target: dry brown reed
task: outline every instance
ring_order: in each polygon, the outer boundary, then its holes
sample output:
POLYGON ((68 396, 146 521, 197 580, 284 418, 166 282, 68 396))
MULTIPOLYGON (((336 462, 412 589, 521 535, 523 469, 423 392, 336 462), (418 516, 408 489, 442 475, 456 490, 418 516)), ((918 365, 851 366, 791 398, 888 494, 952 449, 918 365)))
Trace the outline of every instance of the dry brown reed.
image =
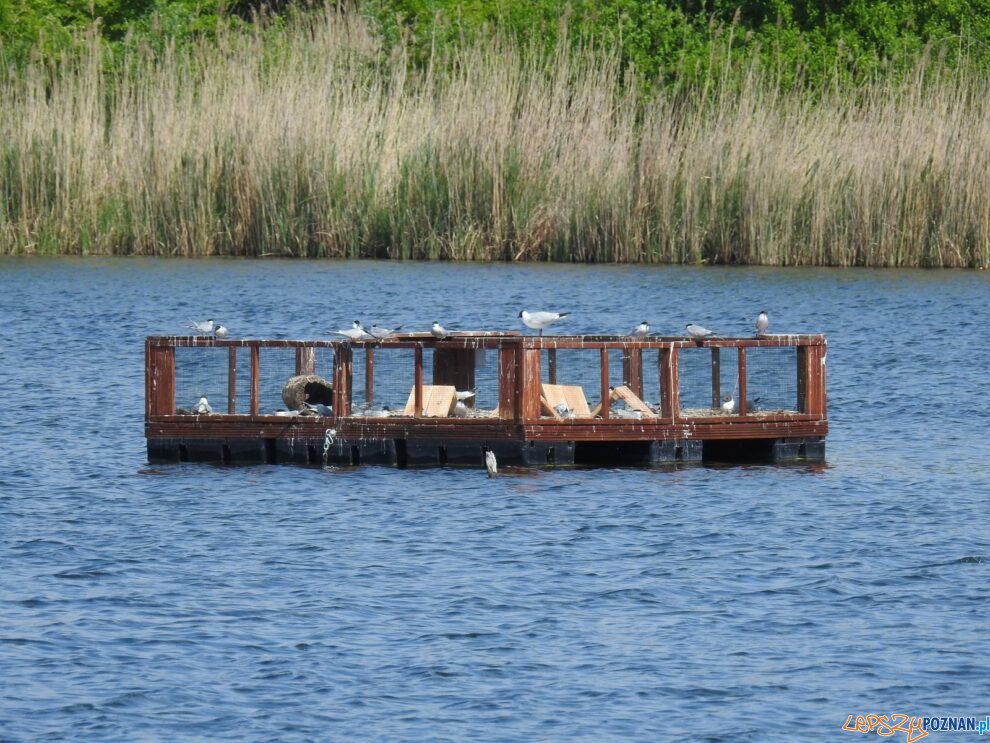
POLYGON ((706 85, 646 95, 607 51, 559 49, 550 59, 495 38, 416 70, 400 49, 386 54, 361 19, 329 12, 275 33, 221 33, 217 40, 177 50, 134 52, 108 66, 95 34, 83 55, 5 72, 0 91, 0 253, 386 257, 391 258, 744 263, 781 265, 986 266, 990 263, 990 82, 978 72, 953 72, 921 59, 914 78, 814 94, 783 91, 755 65, 737 65, 706 85))

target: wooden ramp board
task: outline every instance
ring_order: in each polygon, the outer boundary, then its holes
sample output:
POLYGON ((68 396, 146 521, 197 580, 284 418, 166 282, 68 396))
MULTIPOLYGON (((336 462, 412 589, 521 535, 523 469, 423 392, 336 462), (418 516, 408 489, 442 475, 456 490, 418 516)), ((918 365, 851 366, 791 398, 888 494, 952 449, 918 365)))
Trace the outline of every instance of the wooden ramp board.
MULTIPOLYGON (((422 385, 422 399, 423 405, 422 416, 427 417, 450 417, 456 402, 456 388, 452 385, 422 385)), ((415 412, 415 386, 410 393, 402 415, 413 416, 415 412)))
MULTIPOLYGON (((637 396, 628 386, 622 385, 611 390, 610 395, 610 401, 614 402, 618 400, 623 400, 629 409, 640 412, 643 418, 656 418, 657 416, 642 399, 637 396)), ((591 411, 591 417, 597 416, 601 411, 602 406, 599 402, 591 411)))
POLYGON ((554 410, 562 402, 574 413, 576 418, 591 418, 592 414, 581 386, 575 385, 563 385, 543 383, 541 387, 541 402, 553 417, 558 418, 562 417, 554 410))

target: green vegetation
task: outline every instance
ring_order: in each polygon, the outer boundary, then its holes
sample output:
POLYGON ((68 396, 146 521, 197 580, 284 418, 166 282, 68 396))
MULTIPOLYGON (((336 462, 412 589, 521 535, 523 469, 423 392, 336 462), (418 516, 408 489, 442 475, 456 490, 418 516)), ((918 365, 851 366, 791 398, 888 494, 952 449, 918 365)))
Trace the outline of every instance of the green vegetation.
POLYGON ((322 9, 251 21, 252 3, 143 0, 65 3, 0 0, 0 27, 6 31, 0 93, 0 253, 267 255, 468 259, 986 267, 990 260, 990 84, 979 27, 960 21, 978 2, 906 3, 825 3, 819 11, 791 2, 743 3, 737 12, 724 3, 574 2, 568 15, 551 1, 489 3, 368 2, 359 13, 322 9), (47 23, 57 8, 67 12, 60 38, 47 23), (14 42, 35 43, 40 32, 42 54, 29 54, 14 42), (94 30, 90 5, 105 20, 94 30))

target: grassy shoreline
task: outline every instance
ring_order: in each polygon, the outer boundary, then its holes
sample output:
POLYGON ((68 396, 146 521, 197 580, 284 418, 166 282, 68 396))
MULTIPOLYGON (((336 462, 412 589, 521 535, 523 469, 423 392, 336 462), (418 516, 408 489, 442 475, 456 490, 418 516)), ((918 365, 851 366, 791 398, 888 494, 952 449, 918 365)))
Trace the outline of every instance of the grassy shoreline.
POLYGON ((38 63, 3 76, 0 89, 0 254, 305 256, 309 257, 861 266, 986 267, 990 259, 990 78, 968 67, 950 71, 922 58, 912 79, 885 80, 811 95, 785 90, 758 64, 739 59, 706 84, 657 91, 651 98, 608 51, 559 49, 549 60, 498 38, 463 47, 417 70, 398 49, 388 54, 363 19, 329 12, 292 23, 276 36, 230 32, 180 51, 134 53, 108 73, 96 36, 85 53, 54 65, 38 63))

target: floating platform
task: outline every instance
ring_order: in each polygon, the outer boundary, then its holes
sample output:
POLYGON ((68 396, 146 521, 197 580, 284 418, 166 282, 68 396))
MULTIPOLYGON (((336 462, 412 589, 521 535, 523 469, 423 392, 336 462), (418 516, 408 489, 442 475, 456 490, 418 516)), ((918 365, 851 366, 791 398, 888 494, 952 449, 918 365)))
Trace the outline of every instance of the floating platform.
POLYGON ((148 337, 145 346, 146 399, 145 430, 150 462, 274 463, 412 466, 483 465, 486 450, 494 451, 500 466, 646 466, 682 462, 766 462, 823 461, 828 427, 826 412, 826 338, 822 335, 774 335, 745 338, 633 338, 614 336, 524 336, 517 333, 463 333, 439 339, 427 334, 401 334, 385 340, 223 340, 210 337, 148 337), (198 413, 195 405, 205 396, 212 412, 198 413))

